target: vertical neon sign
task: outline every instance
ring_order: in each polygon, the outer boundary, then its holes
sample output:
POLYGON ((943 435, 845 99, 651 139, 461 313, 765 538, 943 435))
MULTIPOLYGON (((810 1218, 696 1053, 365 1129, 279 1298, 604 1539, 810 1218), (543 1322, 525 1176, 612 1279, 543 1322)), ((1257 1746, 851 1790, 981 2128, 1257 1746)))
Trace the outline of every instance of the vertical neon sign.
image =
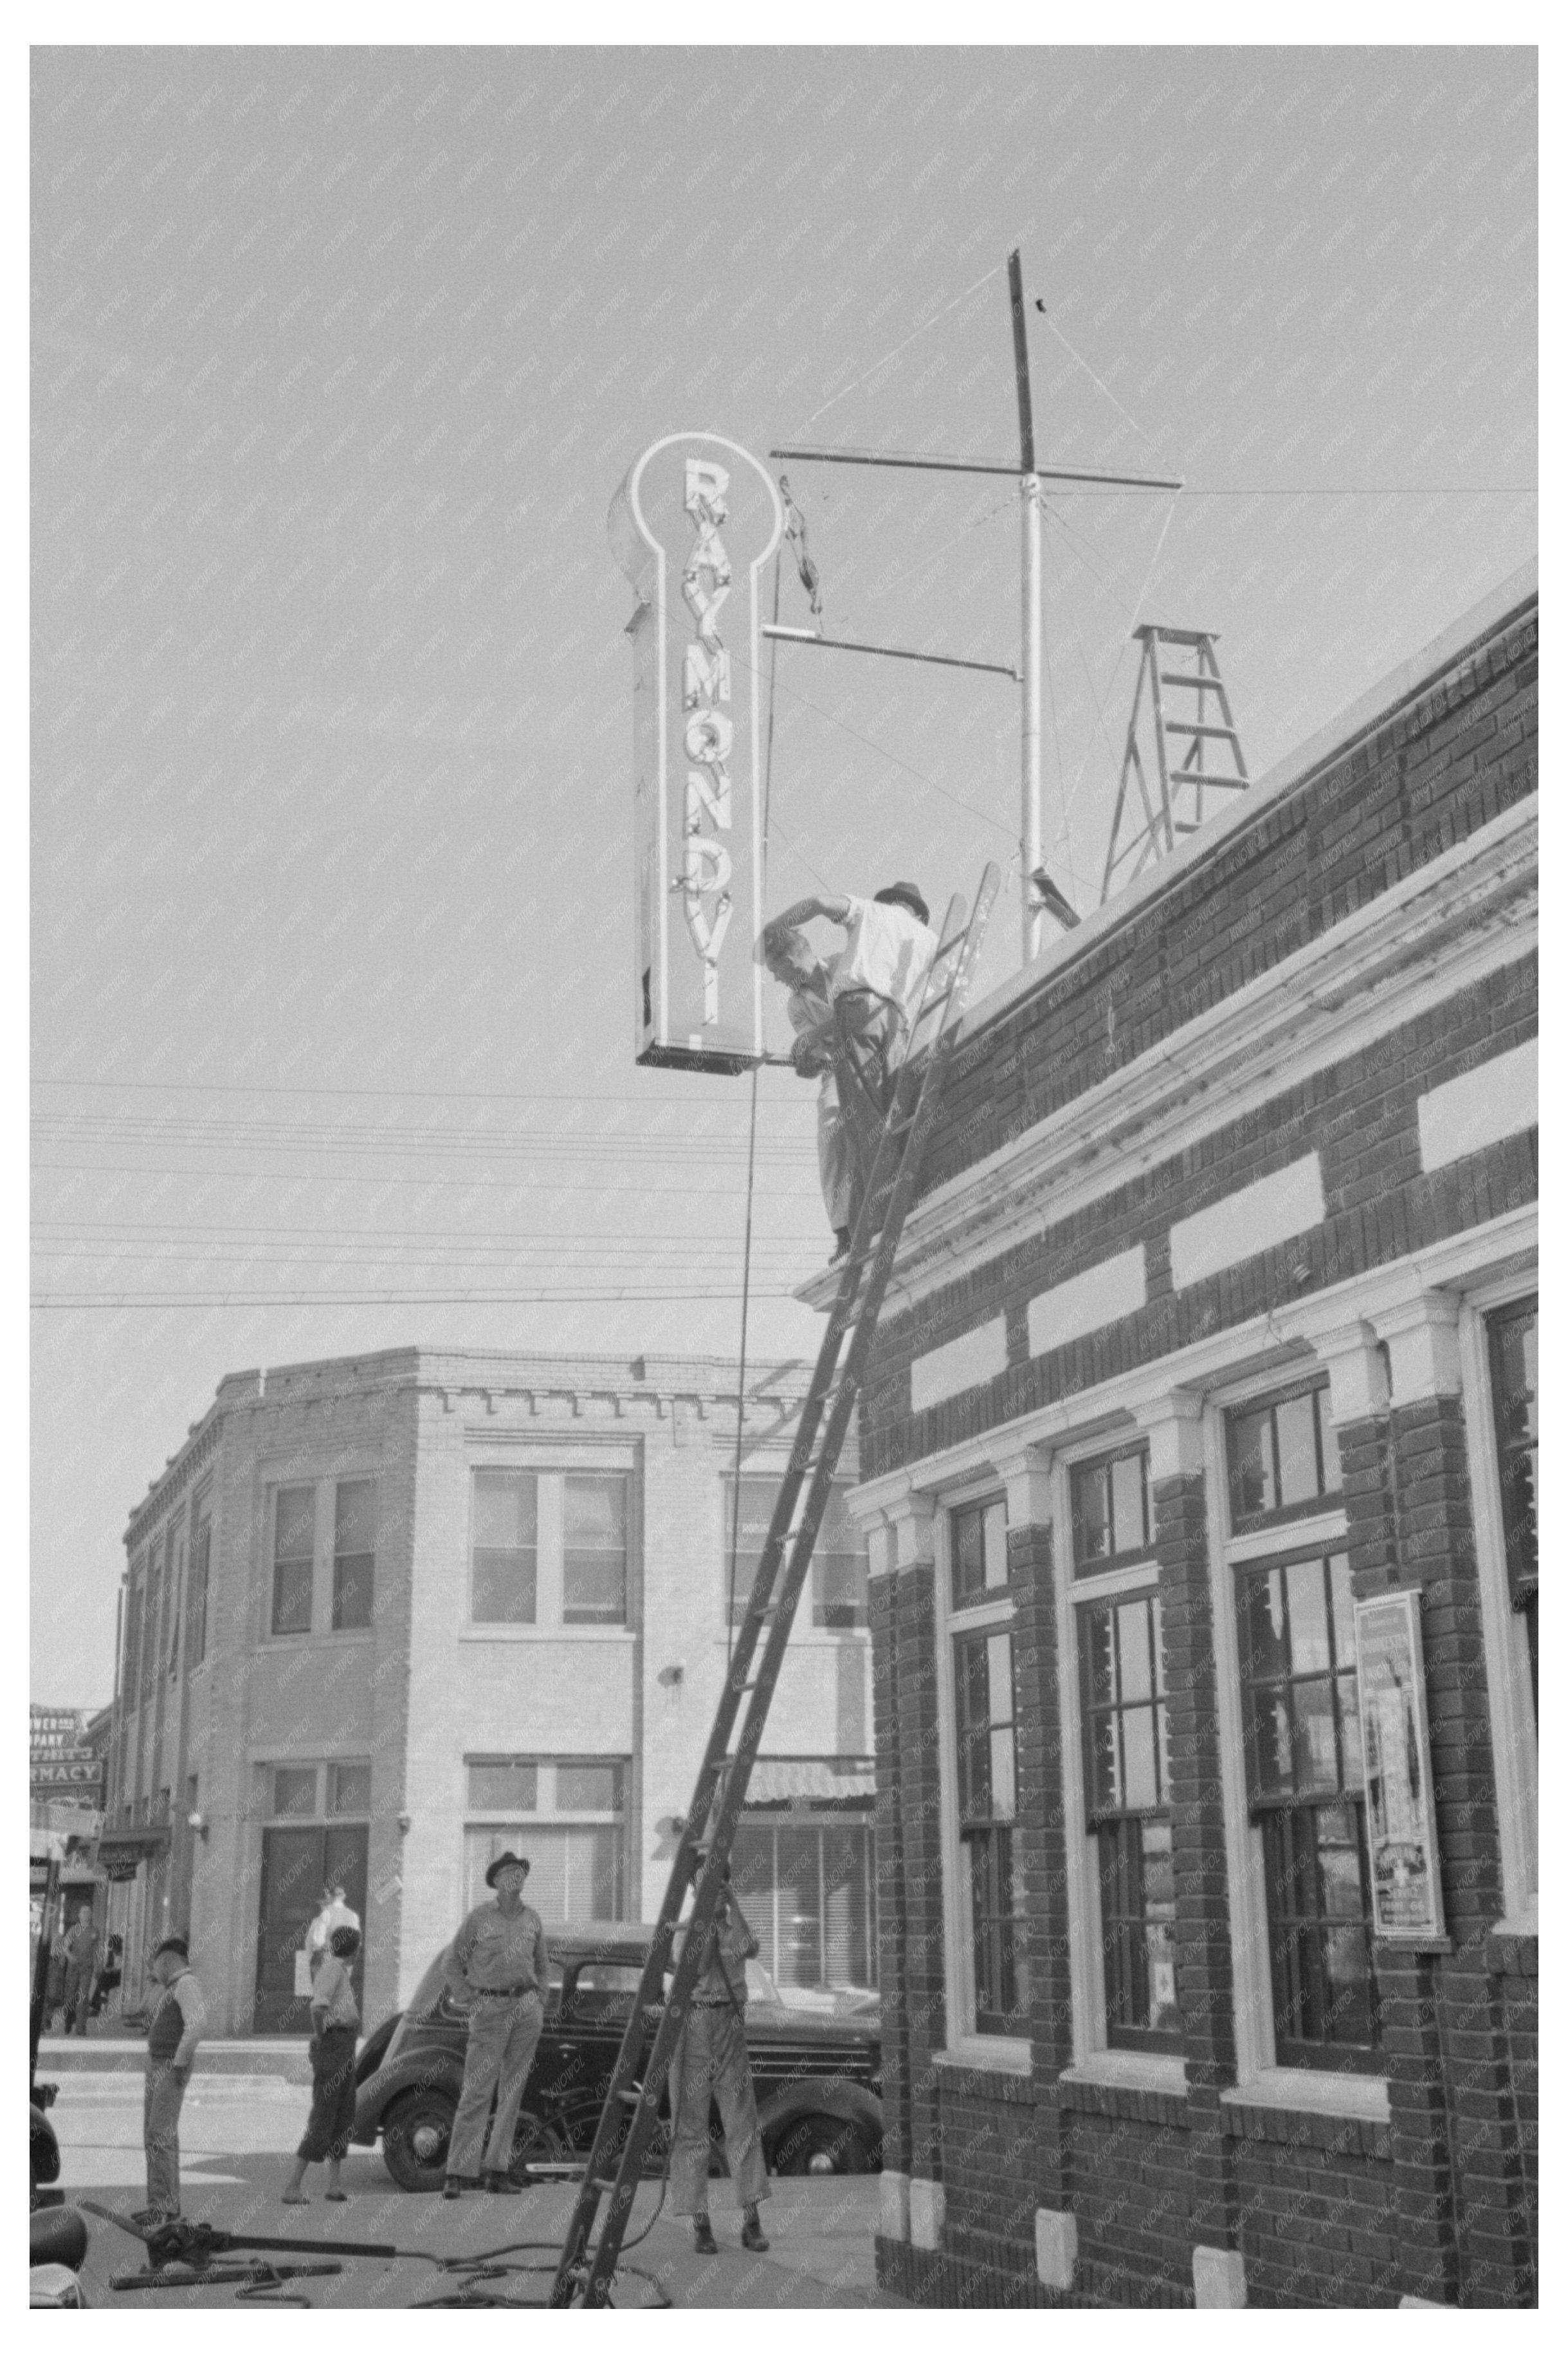
POLYGON ((760 607, 763 568, 782 536, 782 508, 771 477, 747 451, 715 434, 683 434, 655 442, 633 465, 609 509, 610 542, 640 599, 627 631, 632 642, 635 901, 634 1023, 636 1059, 652 1065, 731 1072, 749 1066, 761 1054, 761 976, 752 954, 761 918, 761 809, 760 607))

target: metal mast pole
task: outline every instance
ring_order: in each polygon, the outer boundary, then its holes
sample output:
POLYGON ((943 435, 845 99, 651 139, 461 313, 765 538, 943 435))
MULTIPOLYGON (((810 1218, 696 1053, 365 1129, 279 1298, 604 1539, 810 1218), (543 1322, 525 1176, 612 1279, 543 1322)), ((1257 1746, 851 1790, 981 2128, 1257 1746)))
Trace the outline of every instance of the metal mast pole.
POLYGON ((1012 249, 1008 264, 1020 429, 1022 552, 1021 673, 1022 687, 1021 863, 1022 960, 1026 967, 1040 952, 1042 915, 1032 904, 1032 876, 1042 863, 1042 738, 1041 675, 1043 651, 1042 484, 1036 467, 1020 249, 1012 249))

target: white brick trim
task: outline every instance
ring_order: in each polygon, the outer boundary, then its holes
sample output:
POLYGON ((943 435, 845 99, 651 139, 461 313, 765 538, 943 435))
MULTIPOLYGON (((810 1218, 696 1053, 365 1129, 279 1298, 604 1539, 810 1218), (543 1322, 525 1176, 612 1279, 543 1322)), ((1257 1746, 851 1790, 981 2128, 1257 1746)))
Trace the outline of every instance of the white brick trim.
POLYGON ((1148 1300, 1144 1246, 1138 1245, 1032 1298, 1028 1306, 1028 1344, 1031 1356, 1038 1356, 1142 1310, 1148 1300))
POLYGON ((941 2183, 911 2176, 908 2187, 909 2207, 909 2239, 913 2246, 931 2251, 939 2250, 945 2214, 945 2193, 941 2183))
POLYGON ((1172 1284, 1178 1290, 1321 1225, 1326 1214, 1319 1155, 1315 1151, 1234 1193, 1171 1226, 1171 1242, 1172 1284))
POLYGON ((915 1359, 911 1368, 911 1410, 917 1413, 990 1380, 1007 1368, 1005 1319, 1001 1315, 915 1359))
POLYGON ((1532 1038, 1424 1093, 1417 1105, 1423 1171, 1431 1172, 1538 1124, 1538 1040, 1532 1038))

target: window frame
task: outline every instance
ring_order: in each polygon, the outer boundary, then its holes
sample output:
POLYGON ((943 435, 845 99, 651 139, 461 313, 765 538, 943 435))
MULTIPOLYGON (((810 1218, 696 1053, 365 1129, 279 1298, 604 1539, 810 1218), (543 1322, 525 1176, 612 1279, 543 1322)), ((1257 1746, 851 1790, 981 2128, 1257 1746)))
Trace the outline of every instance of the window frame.
POLYGON ((1223 1490, 1226 1531, 1232 1538, 1292 1528, 1299 1522, 1321 1516, 1328 1511, 1343 1509, 1342 1466, 1339 1485, 1331 1489, 1320 1488, 1315 1497, 1247 1514, 1237 1514, 1235 1477, 1230 1444, 1232 1416, 1266 1404, 1271 1407, 1270 1427, 1276 1482, 1278 1486, 1279 1457, 1276 1415, 1277 1407, 1305 1394, 1314 1398, 1314 1440, 1320 1480, 1327 1458, 1326 1434, 1332 1431, 1330 1382, 1326 1367, 1281 1384, 1277 1379, 1263 1389, 1230 1399, 1222 1409, 1224 1481, 1223 1490))
POLYGON ((264 1573, 258 1582, 261 1625, 259 1640, 269 1647, 319 1643, 372 1642, 376 1637, 376 1564, 381 1552, 381 1519, 385 1465, 349 1459, 325 1471, 299 1471, 276 1462, 263 1467, 261 1477, 265 1484, 264 1573), (366 1481, 372 1486, 376 1549, 371 1557, 371 1615, 368 1622, 341 1627, 334 1623, 336 1573, 336 1495, 340 1486, 366 1481), (276 1632, 274 1624, 277 1582, 276 1536, 280 1499, 285 1491, 309 1489, 313 1494, 313 1536, 310 1626, 276 1632))
POLYGON ((628 1447, 572 1456, 556 1451, 530 1458, 511 1450, 471 1446, 466 1458, 462 1640, 484 1642, 626 1642, 636 1638, 640 1626, 641 1589, 641 1485, 640 1455, 628 1447), (477 1474, 513 1473, 532 1478, 535 1484, 535 1615, 531 1620, 478 1619, 473 1616, 474 1501, 477 1474), (617 1621, 565 1617, 566 1480, 583 1478, 620 1479, 624 1485, 626 1537, 622 1617, 617 1621))
POLYGON ((1313 1375, 1282 1382, 1277 1369, 1270 1377, 1250 1376, 1213 1388, 1205 1400, 1204 1445, 1211 1608, 1214 1636, 1222 1796, 1225 1830, 1238 2098, 1251 2086, 1300 2087, 1302 2099, 1320 2105, 1329 2086, 1341 2084, 1347 2114, 1387 2079, 1387 2054, 1374 2047, 1371 2067, 1331 2060, 1303 2064, 1280 2057, 1276 2037, 1272 1955, 1263 1833, 1253 1819, 1245 1752, 1236 1574, 1241 1567, 1262 1567, 1285 1552, 1347 1552, 1350 1537, 1342 1488, 1260 1524, 1251 1514, 1240 1529, 1232 1528, 1228 1416, 1233 1410, 1321 1379, 1315 1367, 1313 1375))
POLYGON ((1532 1267, 1528 1278, 1518 1275, 1470 1288, 1461 1302, 1458 1331, 1462 1403, 1476 1537, 1481 1614, 1498 1808, 1505 1919, 1528 1923, 1537 1918, 1539 1903, 1539 1730, 1531 1692, 1522 1618, 1512 1609, 1509 1581, 1501 1465, 1495 1427, 1489 1320, 1501 1311, 1539 1299, 1539 1277, 1532 1267))
MULTIPOLYGON (((870 1566, 868 1532, 848 1510, 848 1497, 857 1483, 848 1478, 832 1482, 832 1493, 857 1538, 857 1558, 862 1565, 862 1616, 848 1624, 830 1624, 818 1614, 830 1606, 822 1601, 818 1571, 823 1557, 815 1544, 807 1586, 810 1611, 810 1625, 802 1624, 799 1606, 790 1641, 813 1640, 834 1643, 855 1638, 870 1643, 870 1566)), ((731 1592, 731 1537, 734 1527, 735 1473, 731 1468, 724 1472, 720 1484, 721 1512, 718 1622, 721 1638, 741 1626, 750 1588, 742 1589, 737 1577, 731 1592)), ((777 1468, 748 1469, 740 1473, 741 1483, 768 1487, 775 1497, 788 1468, 781 1462, 777 1468)), ((836 1550, 830 1557, 839 1562, 848 1557, 836 1550)), ((761 1544, 755 1558, 760 1562, 761 1544)), ((736 1567, 742 1554, 737 1547, 736 1567)))
MULTIPOLYGON (((616 1910, 605 1919, 607 1927, 634 1918, 634 1861, 630 1834, 634 1812, 634 1760, 629 1753, 508 1752, 482 1750, 462 1754, 458 1874, 465 1905, 483 1900, 483 1887, 471 1898, 467 1888, 470 1835, 486 1833, 526 1840, 531 1832, 611 1828, 615 1833, 616 1910), (535 1770, 535 1803, 533 1808, 477 1807, 471 1803, 469 1776, 473 1768, 499 1766, 532 1766, 535 1770), (562 1807, 558 1796, 559 1769, 581 1766, 614 1768, 619 1776, 620 1807, 613 1809, 562 1807)), ((575 1923, 584 1918, 579 1913, 569 1916, 575 1923)))
MULTIPOLYGON (((1013 1638, 1015 1810, 1012 1826, 1016 1833, 1017 1599, 1011 1582, 991 1589, 991 1599, 953 1608, 954 1516, 977 1505, 1006 1501, 1006 1490, 996 1475, 988 1473, 932 1499, 934 1610, 937 1653, 940 1782, 940 1844, 943 1868, 947 2001, 945 2006, 947 2050, 957 2057, 1017 2070, 1031 2065, 1032 2042, 1026 2023, 1022 2033, 1000 2033, 979 2027, 969 1880, 959 1823, 955 1670, 955 1641, 966 1635, 1004 1631, 1013 1638)), ((1015 1861, 1013 1920, 1023 1924, 1028 1914, 1019 1888, 1015 1861)))

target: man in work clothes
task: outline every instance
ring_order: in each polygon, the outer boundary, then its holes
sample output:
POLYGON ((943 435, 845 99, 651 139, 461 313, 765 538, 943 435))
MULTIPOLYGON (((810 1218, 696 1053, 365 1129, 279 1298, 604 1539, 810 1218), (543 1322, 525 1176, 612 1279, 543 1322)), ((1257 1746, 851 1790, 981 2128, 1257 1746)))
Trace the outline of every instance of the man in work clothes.
POLYGON ((850 1224, 853 1222, 891 1096, 893 1076, 907 1047, 938 939, 929 927, 927 905, 915 885, 900 881, 879 890, 871 900, 850 895, 802 898, 764 928, 760 952, 771 969, 791 930, 819 916, 843 927, 846 945, 832 960, 827 991, 834 1016, 833 1048, 837 1102, 852 1145, 854 1171, 850 1224))
MULTIPOLYGON (((744 2214, 741 2245, 755 2253, 766 2253, 769 2243, 762 2232, 757 2207, 770 2193, 746 2041, 746 1962, 760 1949, 730 1889, 728 1865, 724 1868, 725 1885, 671 2069, 670 2095, 673 2130, 671 2173, 673 2212, 693 2217, 694 2247, 697 2253, 717 2253, 708 2211, 709 2104, 716 2098, 723 2126, 726 2158, 744 2214)), ((675 1928, 671 1961, 678 1960, 687 1932, 675 1928)))
POLYGON ((162 1941, 151 1959, 151 1974, 158 1990, 151 2012, 144 2100, 143 2136, 146 2167, 147 2206, 132 2219, 146 2225, 180 2215, 178 2121, 196 2050, 207 2020, 200 1987, 190 1967, 185 1940, 175 1935, 162 1941))
POLYGON ((516 2189, 508 2173, 519 2106, 543 2026, 544 1994, 548 1983, 548 1956, 543 1924, 522 1899, 529 1861, 507 1850, 492 1861, 484 1878, 496 1895, 467 1914, 454 1939, 449 1985, 455 1998, 469 2009, 469 2031, 462 2089, 451 2133, 443 2196, 455 2200, 465 2186, 504 2194, 516 2189), (497 2108, 481 2177, 480 2158, 493 2094, 497 2108))
POLYGON ((790 1057, 799 1076, 819 1078, 818 1121, 819 1170, 825 1207, 835 1235, 835 1260, 849 1250, 853 1167, 850 1140, 840 1107, 834 1066, 834 1015, 830 986, 836 958, 817 961, 804 931, 770 928, 763 942, 762 958, 771 976, 789 991, 785 1009, 795 1034, 790 1057))
POLYGON ((68 2036, 74 2031, 85 2039, 91 1995, 99 1952, 99 1941, 90 1903, 79 1907, 78 1918, 65 1939, 66 1972, 64 1986, 64 2028, 68 2036))

